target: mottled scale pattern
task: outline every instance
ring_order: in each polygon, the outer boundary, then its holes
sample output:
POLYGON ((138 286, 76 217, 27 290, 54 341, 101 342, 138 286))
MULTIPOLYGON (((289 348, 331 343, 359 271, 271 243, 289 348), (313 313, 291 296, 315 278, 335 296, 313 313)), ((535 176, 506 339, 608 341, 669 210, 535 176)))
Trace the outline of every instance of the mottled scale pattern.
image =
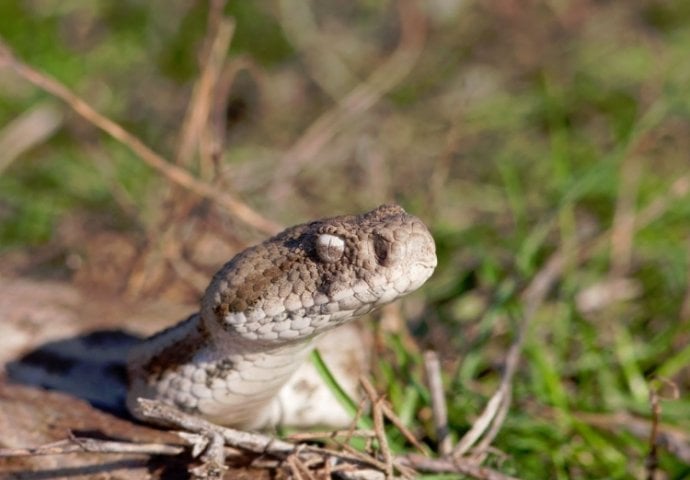
POLYGON ((128 365, 129 380, 128 407, 137 416, 135 399, 141 397, 157 399, 220 424, 244 428, 258 428, 276 423, 277 399, 281 389, 304 361, 313 346, 314 339, 323 333, 417 289, 430 277, 436 265, 435 244, 423 222, 396 205, 383 205, 370 212, 354 216, 339 216, 298 225, 238 254, 217 272, 203 296, 200 313, 150 338, 132 352, 128 365))

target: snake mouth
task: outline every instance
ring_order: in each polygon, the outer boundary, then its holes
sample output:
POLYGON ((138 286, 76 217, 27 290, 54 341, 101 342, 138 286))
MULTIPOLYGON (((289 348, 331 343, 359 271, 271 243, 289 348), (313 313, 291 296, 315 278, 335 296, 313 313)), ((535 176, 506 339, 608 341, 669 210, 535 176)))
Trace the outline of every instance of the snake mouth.
POLYGON ((417 289, 427 281, 432 275, 435 270, 437 263, 434 256, 434 261, 420 261, 413 264, 410 270, 410 276, 412 279, 405 293, 409 293, 417 289))
POLYGON ((424 226, 424 232, 416 234, 409 245, 410 256, 414 259, 410 266, 410 270, 409 275, 414 279, 419 280, 411 282, 416 285, 415 289, 422 285, 433 273, 438 264, 435 248, 435 244, 433 238, 428 230, 424 226))

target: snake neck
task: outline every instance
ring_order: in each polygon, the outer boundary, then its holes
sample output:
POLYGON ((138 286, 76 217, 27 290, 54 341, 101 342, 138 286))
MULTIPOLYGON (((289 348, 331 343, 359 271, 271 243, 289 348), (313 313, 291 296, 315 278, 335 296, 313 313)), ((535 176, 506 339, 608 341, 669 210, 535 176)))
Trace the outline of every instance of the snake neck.
POLYGON ((156 398, 189 413, 199 414, 216 423, 256 429, 275 420, 272 404, 278 392, 305 360, 312 348, 312 339, 304 340, 270 348, 236 338, 212 322, 205 321, 198 313, 184 321, 148 339, 134 349, 130 356, 128 367, 130 387, 127 401, 131 411, 136 412, 136 401, 137 397, 156 398))

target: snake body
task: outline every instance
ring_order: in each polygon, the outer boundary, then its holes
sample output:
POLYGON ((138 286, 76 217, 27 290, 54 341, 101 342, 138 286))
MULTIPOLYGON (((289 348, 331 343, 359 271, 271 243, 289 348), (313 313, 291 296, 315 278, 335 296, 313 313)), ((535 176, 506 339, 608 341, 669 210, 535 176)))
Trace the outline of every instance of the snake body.
POLYGON ((276 401, 280 391, 304 361, 320 335, 417 289, 430 277, 436 265, 435 244, 423 222, 396 205, 384 205, 361 215, 334 217, 294 226, 271 238, 238 254, 215 274, 202 299, 200 312, 146 340, 132 350, 128 362, 128 408, 137 417, 136 399, 140 397, 158 400, 220 424, 241 428, 259 428, 278 422, 276 401))

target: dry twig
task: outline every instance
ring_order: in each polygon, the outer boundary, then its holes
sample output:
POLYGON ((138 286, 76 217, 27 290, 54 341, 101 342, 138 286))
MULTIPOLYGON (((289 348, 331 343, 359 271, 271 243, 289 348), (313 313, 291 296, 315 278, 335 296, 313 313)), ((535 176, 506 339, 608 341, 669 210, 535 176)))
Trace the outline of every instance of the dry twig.
POLYGON ((398 46, 392 55, 363 82, 357 86, 341 99, 333 109, 321 115, 292 146, 284 156, 274 177, 274 181, 271 189, 276 199, 284 198, 292 184, 292 179, 305 165, 314 160, 317 156, 342 128, 353 123, 357 117, 372 107, 388 92, 401 82, 409 73, 415 65, 424 45, 426 36, 426 18, 414 0, 399 0, 398 5, 401 30, 401 38, 398 46))
POLYGON ((286 461, 295 479, 300 480, 316 480, 315 478, 304 463, 297 454, 293 454, 287 457, 286 461))
POLYGON ((311 78, 325 92, 333 99, 337 101, 350 88, 357 83, 357 78, 351 69, 332 46, 327 37, 319 30, 316 17, 310 3, 302 0, 282 0, 277 3, 281 27, 288 40, 300 54, 311 78))
POLYGON ((543 302, 548 292, 560 276, 565 264, 565 255, 558 250, 547 262, 545 266, 533 279, 521 295, 523 302, 523 318, 516 339, 511 346, 506 357, 504 372, 499 387, 487 404, 483 412, 453 450, 453 458, 460 459, 484 435, 478 454, 483 456, 483 451, 489 446, 497 434, 507 414, 512 396, 512 381, 517 370, 524 340, 531 321, 538 308, 543 302))
MULTIPOLYGON (((523 306, 523 316, 517 335, 506 356, 505 367, 500 386, 490 400, 478 419, 453 450, 453 458, 460 458, 484 435, 483 439, 477 449, 480 455, 489 445, 500 429, 509 409, 512 392, 512 381, 516 371, 525 337, 532 319, 546 297, 548 292, 558 280, 564 271, 568 257, 564 252, 559 250, 552 255, 544 266, 535 276, 521 295, 523 306)), ((636 232, 646 227, 665 213, 672 204, 690 193, 690 174, 675 180, 667 194, 658 197, 639 212, 635 218, 634 231, 636 232)), ((607 230, 593 239, 578 246, 574 255, 575 261, 580 263, 609 244, 613 230, 607 230)))
POLYGON ((31 67, 17 58, 4 41, 0 40, 0 65, 9 68, 22 78, 48 93, 62 100, 70 106, 76 113, 126 146, 148 165, 159 172, 171 181, 203 197, 211 200, 226 208, 240 220, 260 231, 271 234, 276 233, 280 228, 277 224, 264 217, 252 209, 246 204, 228 193, 194 177, 186 170, 170 163, 146 145, 137 137, 112 120, 99 113, 89 104, 56 79, 31 67))
POLYGON ((50 102, 43 102, 30 108, 4 126, 0 132, 0 170, 0 175, 17 158, 28 150, 45 141, 56 132, 63 122, 62 113, 50 102))
MULTIPOLYGON (((261 455, 253 462, 256 467, 277 468, 285 461, 293 473, 309 480, 319 468, 319 475, 336 470, 354 470, 359 473, 371 468, 383 472, 392 472, 393 465, 405 478, 414 478, 417 472, 448 473, 458 473, 484 480, 513 480, 508 476, 464 460, 440 459, 429 458, 422 455, 385 456, 385 463, 372 456, 354 449, 350 445, 341 444, 342 451, 302 444, 295 444, 263 434, 236 430, 216 425, 155 401, 139 399, 139 408, 143 415, 159 424, 163 424, 182 429, 178 434, 192 447, 192 457, 201 457, 202 464, 189 470, 194 479, 220 479, 226 469, 223 458, 227 454, 224 445, 242 451, 261 455)), ((35 448, 0 449, 0 458, 39 455, 56 455, 74 453, 92 453, 178 455, 185 451, 181 446, 164 444, 138 444, 81 438, 72 438, 35 448)), ((372 387, 371 393, 375 403, 383 404, 372 387)), ((381 431, 366 436, 376 435, 380 442, 381 431)), ((383 415, 379 414, 379 425, 382 425, 383 415)))
POLYGON ((383 398, 378 396, 372 384, 366 378, 362 377, 361 383, 371 403, 372 413, 376 435, 379 445, 379 449, 384 459, 386 478, 393 479, 393 457, 388 442, 384 425, 384 417, 381 405, 383 398))
POLYGON ((650 388, 649 393, 649 398, 651 409, 651 427, 649 437, 649 451, 646 458, 645 465, 647 476, 647 480, 655 480, 659 465, 658 450, 659 427, 661 412, 661 408, 657 392, 654 388, 650 388))
MULTIPOLYGON (((652 430, 652 421, 645 418, 639 418, 628 413, 624 412, 609 414, 599 414, 588 412, 571 412, 574 418, 595 427, 617 433, 624 430, 640 439, 650 439, 652 430)), ((661 446, 677 457, 683 462, 690 464, 690 434, 685 430, 658 422, 655 435, 657 445, 661 446)), ((556 412, 546 411, 547 415, 554 416, 556 412)))
POLYGON ((627 275, 632 260, 633 246, 633 240, 635 232, 635 219, 637 212, 635 206, 637 198, 642 171, 640 158, 634 153, 623 161, 620 171, 621 178, 611 230, 610 238, 611 242, 611 276, 615 278, 627 275))
POLYGON ((82 437, 70 436, 69 438, 59 441, 37 447, 27 448, 6 448, 0 449, 0 458, 31 456, 58 455, 73 453, 127 454, 173 455, 181 454, 184 450, 184 447, 155 443, 142 443, 138 444, 126 442, 101 440, 82 437))
POLYGON ((475 462, 462 459, 433 459, 419 455, 411 454, 396 459, 396 465, 404 465, 419 471, 423 471, 433 473, 458 473, 482 480, 519 480, 515 477, 509 476, 489 468, 477 465, 475 462))
POLYGON ((449 435, 446 400, 442 382, 440 361, 436 352, 430 350, 424 353, 424 363, 429 390, 431 395, 433 419, 436 432, 439 451, 442 456, 449 455, 452 451, 452 441, 449 435))
POLYGON ((387 401, 381 403, 383 413, 389 420, 403 435, 411 444, 423 454, 428 454, 428 449, 424 447, 408 428, 404 425, 402 421, 395 413, 387 401))
POLYGON ((249 452, 272 456, 285 460, 289 455, 298 454, 302 460, 307 462, 317 459, 333 457, 346 462, 382 469, 386 466, 374 458, 356 451, 338 451, 305 445, 298 445, 266 435, 258 433, 242 431, 216 425, 197 417, 183 413, 171 407, 152 400, 139 399, 139 407, 143 415, 156 423, 173 426, 203 436, 217 436, 222 437, 226 445, 249 452))
MULTIPOLYGON (((201 73, 195 84, 182 127, 180 133, 180 140, 175 163, 184 166, 188 166, 193 158, 195 149, 199 146, 199 141, 207 127, 212 109, 216 89, 225 64, 225 60, 235 28, 234 20, 222 14, 227 0, 213 0, 210 6, 206 44, 206 52, 201 73)), ((209 167, 202 162, 201 172, 209 172, 209 167)))
POLYGON ((306 441, 320 439, 337 439, 338 437, 355 438, 370 438, 375 437, 375 433, 369 430, 336 430, 328 432, 327 431, 305 432, 301 432, 293 433, 287 436, 288 440, 295 441, 306 441))

